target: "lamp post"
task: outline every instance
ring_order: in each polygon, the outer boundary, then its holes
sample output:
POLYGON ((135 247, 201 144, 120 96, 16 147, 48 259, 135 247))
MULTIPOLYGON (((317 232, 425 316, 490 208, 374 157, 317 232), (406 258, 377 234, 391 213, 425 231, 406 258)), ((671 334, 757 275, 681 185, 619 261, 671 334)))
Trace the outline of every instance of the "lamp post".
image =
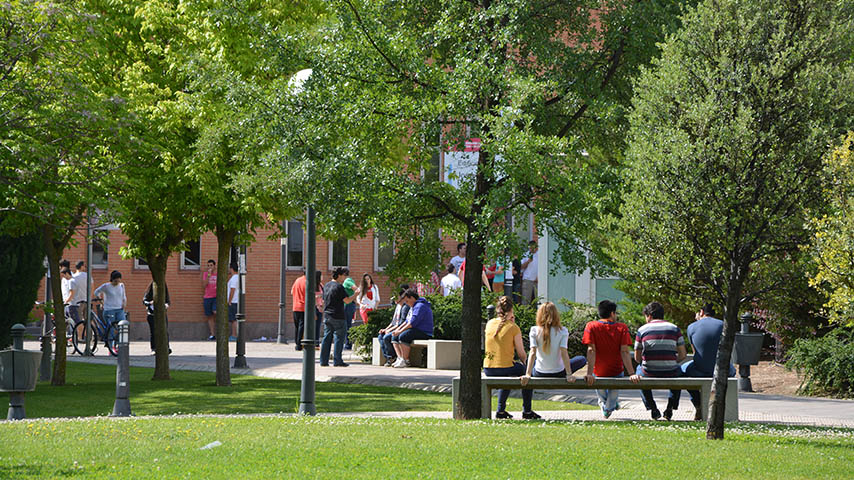
POLYGON ((246 272, 246 246, 244 242, 240 247, 238 258, 239 275, 238 302, 238 310, 236 314, 237 330, 236 353, 233 368, 248 368, 245 356, 245 294, 246 272))
POLYGON ((129 323, 126 319, 117 323, 118 331, 117 354, 116 397, 113 409, 110 416, 117 417, 125 417, 131 415, 131 409, 129 399, 129 323))
MULTIPOLYGON (((306 260, 306 291, 304 336, 302 341, 303 363, 299 410, 300 414, 312 416, 316 414, 315 397, 315 345, 317 332, 315 326, 316 259, 315 209, 309 204, 306 214, 306 223, 307 251, 305 256, 306 260)), ((312 75, 312 69, 304 69, 293 75, 288 84, 294 94, 300 93, 306 80, 312 75)))
POLYGON ((50 305, 52 295, 50 277, 50 271, 47 258, 45 258, 46 275, 45 286, 45 305, 43 320, 41 340, 41 345, 42 357, 41 359, 39 380, 44 381, 50 381, 52 377, 51 359, 52 355, 51 334, 51 327, 52 319, 46 308, 50 305))

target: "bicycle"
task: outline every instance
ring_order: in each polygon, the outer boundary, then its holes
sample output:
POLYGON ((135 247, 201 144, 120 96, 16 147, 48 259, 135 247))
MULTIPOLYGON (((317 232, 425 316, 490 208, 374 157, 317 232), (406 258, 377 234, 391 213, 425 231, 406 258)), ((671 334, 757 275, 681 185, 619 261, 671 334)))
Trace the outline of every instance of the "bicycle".
MULTIPOLYGON (((97 313, 96 308, 90 308, 90 330, 89 349, 92 354, 96 352, 98 344, 98 338, 104 339, 104 344, 111 356, 117 356, 118 350, 118 331, 114 324, 107 325, 102 318, 102 316, 97 313)), ((83 355, 85 351, 86 337, 86 330, 85 319, 77 322, 74 326, 72 338, 74 349, 78 354, 83 355)), ((100 307, 100 299, 93 298, 91 303, 100 307)))
MULTIPOLYGON (((66 316, 66 340, 68 349, 73 347, 73 342, 72 338, 73 334, 73 326, 66 316)), ((52 320, 50 321, 51 327, 50 333, 51 343, 54 344, 56 343, 56 326, 54 321, 51 321, 56 318, 50 313, 46 313, 52 320)), ((50 304, 43 302, 35 301, 35 308, 48 309, 50 308, 50 304)))

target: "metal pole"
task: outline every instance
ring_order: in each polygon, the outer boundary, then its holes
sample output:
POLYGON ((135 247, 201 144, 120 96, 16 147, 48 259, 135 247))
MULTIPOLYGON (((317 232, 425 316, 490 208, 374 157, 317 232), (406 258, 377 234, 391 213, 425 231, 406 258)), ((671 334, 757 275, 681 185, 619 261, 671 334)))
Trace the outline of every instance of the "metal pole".
MULTIPOLYGON (((740 363, 738 370, 739 375, 738 382, 738 390, 742 392, 753 392, 750 378, 750 365, 741 365, 740 363)), ((752 321, 753 317, 751 313, 747 312, 740 317, 741 323, 741 333, 750 333, 750 322, 752 321)))
POLYGON ((91 262, 93 251, 92 237, 94 232, 92 224, 91 217, 87 215, 87 257, 86 264, 87 272, 85 310, 85 343, 84 356, 93 356, 91 349, 92 328, 91 327, 91 299, 92 293, 91 289, 92 283, 92 273, 91 262))
POLYGON ((116 396, 113 409, 110 416, 117 417, 124 417, 132 415, 129 398, 129 323, 126 319, 117 323, 118 328, 116 386, 116 396))
MULTIPOLYGON (((51 280, 49 267, 46 272, 45 281, 45 292, 44 315, 42 328, 41 345, 42 357, 40 365, 40 381, 50 381, 52 377, 51 358, 52 354, 51 335, 51 326, 52 320, 50 315, 47 310, 50 304, 52 296, 51 280)), ((47 258, 44 263, 47 265, 47 258)), ((64 331, 62 336, 64 337, 64 331)))
MULTIPOLYGON (((286 321, 285 317, 286 313, 286 272, 287 236, 280 239, 281 245, 280 285, 279 300, 279 316, 278 321, 277 344, 288 344, 286 337, 285 339, 286 321)), ((282 230, 286 232, 287 222, 286 220, 282 222, 282 230)))
POLYGON ((245 287, 246 277, 246 257, 247 249, 245 244, 240 246, 238 258, 239 258, 239 269, 238 310, 236 314, 237 329, 236 356, 234 362, 234 368, 248 368, 245 356, 245 287))
POLYGON ((302 341, 303 363, 299 410, 299 414, 314 416, 316 412, 315 397, 315 348, 317 333, 315 327, 315 293, 317 288, 315 284, 316 278, 316 264, 315 211, 311 205, 307 210, 306 233, 307 237, 306 266, 305 324, 304 331, 304 337, 302 341))

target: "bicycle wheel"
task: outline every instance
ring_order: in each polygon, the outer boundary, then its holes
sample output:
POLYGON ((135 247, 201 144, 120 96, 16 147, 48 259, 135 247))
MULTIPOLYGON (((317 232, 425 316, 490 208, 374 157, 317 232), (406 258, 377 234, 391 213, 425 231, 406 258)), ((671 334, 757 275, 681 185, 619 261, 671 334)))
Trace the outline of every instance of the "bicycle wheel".
MULTIPOLYGON (((75 324, 72 335, 72 341, 75 352, 82 356, 85 351, 85 341, 86 337, 85 324, 85 320, 81 320, 75 324)), ((97 329, 93 327, 90 327, 90 335, 89 348, 91 353, 95 352, 97 348, 97 329)))
POLYGON ((73 346, 73 336, 74 326, 72 326, 71 322, 67 321, 66 324, 66 344, 68 348, 72 348, 73 346))
POLYGON ((118 330, 114 321, 107 327, 105 343, 109 352, 111 356, 117 356, 118 350, 118 330))

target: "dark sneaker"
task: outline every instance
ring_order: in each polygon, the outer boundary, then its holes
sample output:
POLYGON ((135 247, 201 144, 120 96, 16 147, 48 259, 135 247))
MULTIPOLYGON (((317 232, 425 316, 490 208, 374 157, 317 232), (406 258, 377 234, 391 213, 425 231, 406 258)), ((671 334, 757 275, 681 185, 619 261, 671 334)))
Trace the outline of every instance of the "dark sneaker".
POLYGON ((333 364, 334 367, 347 367, 350 365, 347 363, 342 362, 342 363, 333 364))
POLYGON ((702 421, 703 419, 702 413, 699 409, 695 411, 694 417, 694 421, 702 421))
POLYGON ((511 419, 513 418, 511 414, 510 414, 506 411, 497 411, 495 415, 496 420, 497 419, 511 419))
POLYGON ((534 419, 534 420, 543 418, 540 415, 532 411, 528 412, 523 412, 522 414, 522 418, 525 419, 534 419))
POLYGON ((209 341, 217 339, 216 338, 216 337, 212 335, 211 334, 208 338, 209 341))
POLYGON ((323 367, 327 367, 330 365, 327 363, 320 363, 320 366, 323 367))
POLYGON ((669 421, 671 420, 673 415, 673 411, 671 408, 667 408, 663 413, 664 418, 669 421))
POLYGON ((658 420, 660 417, 661 419, 661 412, 656 408, 651 410, 651 418, 654 420, 658 420))

